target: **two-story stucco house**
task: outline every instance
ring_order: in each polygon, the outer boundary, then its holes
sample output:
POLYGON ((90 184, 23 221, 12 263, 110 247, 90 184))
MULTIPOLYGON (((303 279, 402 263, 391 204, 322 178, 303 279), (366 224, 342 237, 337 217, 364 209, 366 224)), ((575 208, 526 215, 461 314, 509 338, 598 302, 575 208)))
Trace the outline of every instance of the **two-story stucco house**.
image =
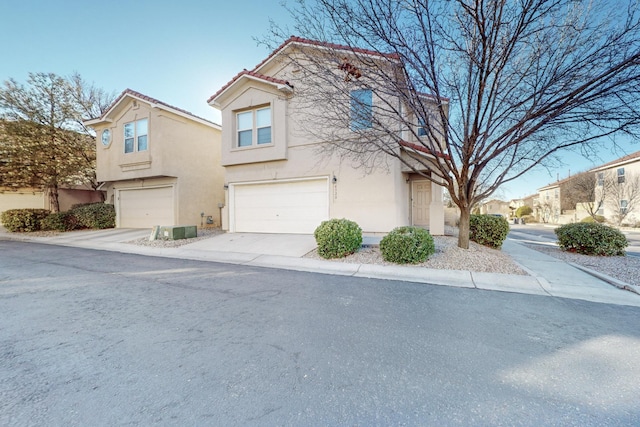
MULTIPOLYGON (((320 154, 319 146, 328 142, 298 130, 297 124, 305 121, 303 87, 316 84, 312 77, 306 76, 288 59, 300 49, 305 49, 305 55, 322 50, 328 46, 320 42, 293 37, 286 41, 254 69, 242 71, 208 100, 210 105, 222 111, 222 164, 225 168, 226 207, 223 212, 223 227, 231 232, 312 233, 321 221, 333 218, 346 218, 357 222, 365 233, 385 233, 398 226, 405 225, 425 226, 434 235, 444 234, 444 209, 442 197, 442 187, 413 172, 396 158, 390 156, 386 167, 364 171, 334 156, 320 154)), ((354 90, 351 94, 365 110, 353 125, 366 126, 375 112, 377 99, 367 90, 354 90)), ((408 139, 403 147, 420 156, 420 148, 408 139)), ((350 49, 331 44, 331 49, 345 56, 349 55, 350 49)), ((385 57, 376 53, 359 51, 375 60, 386 61, 385 57)), ((350 129, 346 128, 340 130, 347 138, 350 129)), ((325 123, 315 123, 314 126, 330 126, 325 123)), ((311 108, 325 108, 322 104, 311 108)))
POLYGON ((605 221, 620 225, 635 225, 640 223, 640 150, 602 165, 591 170, 591 172, 596 174, 596 194, 598 205, 598 214, 604 216, 605 221))
POLYGON ((220 224, 220 209, 224 202, 224 170, 220 164, 220 151, 221 129, 219 125, 127 88, 113 103, 102 116, 84 122, 97 132, 97 180, 103 183, 101 188, 107 192, 106 201, 115 205, 117 227, 134 228, 145 228, 157 225, 200 225, 208 219, 215 224, 220 224))

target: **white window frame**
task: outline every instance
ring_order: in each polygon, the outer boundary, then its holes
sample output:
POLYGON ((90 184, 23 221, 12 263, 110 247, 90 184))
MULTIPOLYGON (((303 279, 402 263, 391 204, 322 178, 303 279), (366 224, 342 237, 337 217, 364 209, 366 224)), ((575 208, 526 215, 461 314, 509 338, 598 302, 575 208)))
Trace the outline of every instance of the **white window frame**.
POLYGON ((373 127, 373 93, 371 89, 357 89, 350 91, 350 129, 353 131, 360 131, 374 128, 373 127))
POLYGON ((271 105, 267 105, 249 110, 245 110, 236 112, 236 117, 235 148, 246 148, 273 145, 273 117, 271 105), (240 116, 250 114, 251 114, 251 121, 252 125, 251 128, 239 128, 240 116), (246 132, 251 130, 251 144, 244 145, 240 146, 240 132, 246 132), (258 123, 258 118, 259 112, 263 112, 268 109, 268 117, 269 121, 268 125, 258 123), (260 130, 268 129, 269 129, 269 142, 259 142, 259 136, 260 130))
POLYGON ((626 214, 628 210, 628 200, 624 199, 621 199, 619 203, 620 205, 620 213, 622 214, 626 214))
POLYGON ((625 182, 625 171, 624 167, 617 169, 617 180, 618 184, 621 184, 625 182))
POLYGON ((597 175, 597 185, 600 186, 604 186, 604 172, 598 172, 597 175))
POLYGON ((144 118, 131 122, 125 123, 123 128, 124 146, 123 145, 124 153, 127 154, 143 151, 147 151, 149 146, 149 118, 144 118), (127 137, 127 127, 132 125, 133 129, 133 135, 127 137), (127 140, 131 140, 132 146, 130 151, 127 151, 127 140), (142 126, 140 125, 144 122, 145 124, 146 130, 143 134, 141 131, 142 126), (142 138, 146 138, 144 141, 144 148, 140 149, 142 138))

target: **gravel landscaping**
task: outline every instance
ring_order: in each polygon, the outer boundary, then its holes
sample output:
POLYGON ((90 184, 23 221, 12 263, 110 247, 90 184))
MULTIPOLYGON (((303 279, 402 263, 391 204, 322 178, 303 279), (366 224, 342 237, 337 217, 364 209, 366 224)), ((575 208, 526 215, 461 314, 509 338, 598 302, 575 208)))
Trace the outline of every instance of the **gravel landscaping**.
POLYGON ((640 286, 640 257, 628 256, 613 256, 609 257, 603 256, 591 256, 563 251, 554 246, 533 244, 528 244, 525 246, 562 260, 580 265, 607 275, 631 285, 640 286))
MULTIPOLYGON (((433 236, 436 252, 424 262, 416 264, 406 264, 408 267, 459 270, 479 272, 489 272, 507 274, 527 275, 508 255, 498 250, 493 249, 471 242, 468 250, 462 249, 457 246, 457 237, 451 235, 447 236, 433 236)), ((395 265, 384 261, 378 247, 372 248, 363 248, 353 254, 343 258, 330 260, 336 262, 342 262, 364 264, 395 265)), ((304 256, 307 258, 322 259, 315 250, 304 256)))

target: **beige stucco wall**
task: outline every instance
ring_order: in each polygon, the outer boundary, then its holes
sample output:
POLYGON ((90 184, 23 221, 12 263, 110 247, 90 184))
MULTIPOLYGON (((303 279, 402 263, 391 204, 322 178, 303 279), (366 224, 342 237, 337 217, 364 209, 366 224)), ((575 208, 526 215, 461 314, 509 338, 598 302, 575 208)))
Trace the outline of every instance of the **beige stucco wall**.
MULTIPOLYGON (((315 84, 310 77, 287 63, 275 58, 259 69, 261 74, 288 81, 294 88, 292 92, 273 84, 243 76, 230 88, 217 97, 215 101, 222 111, 222 163, 226 168, 226 183, 230 185, 239 183, 296 179, 307 177, 327 177, 330 183, 329 200, 329 217, 334 218, 346 218, 356 221, 365 233, 385 233, 398 226, 412 224, 409 173, 403 171, 399 161, 391 157, 379 167, 367 170, 326 152, 320 152, 320 148, 326 140, 321 140, 320 135, 336 138, 353 138, 355 134, 347 128, 326 128, 329 124, 315 122, 309 114, 311 108, 324 108, 320 105, 308 105, 300 94, 305 92, 305 87, 315 84), (273 142, 264 146, 237 148, 236 112, 260 106, 270 105, 272 109, 272 130, 273 142)), ((430 212, 432 234, 444 234, 444 211, 442 203, 442 187, 434 184, 431 191, 432 206, 430 212)), ((228 227, 229 209, 225 207, 223 227, 228 227)), ((349 100, 345 99, 345 104, 348 112, 349 100)))
POLYGON ((216 128, 160 108, 154 108, 144 101, 125 98, 119 106, 112 111, 109 120, 93 126, 97 133, 97 178, 99 182, 105 182, 108 203, 114 203, 114 189, 133 188, 170 183, 176 187, 176 223, 182 225, 201 225, 201 213, 211 217, 219 225, 219 204, 224 204, 224 169, 220 163, 220 154, 221 132, 216 128), (142 152, 124 153, 124 124, 137 120, 148 117, 148 150, 142 152), (100 135, 105 127, 111 130, 111 143, 106 147, 102 145, 100 135))
MULTIPOLYGON (((365 175, 363 170, 354 168, 335 157, 318 161, 318 154, 314 145, 289 147, 288 159, 284 161, 262 162, 226 167, 226 184, 266 181, 283 181, 304 177, 327 177, 330 183, 329 200, 329 217, 334 218, 346 218, 357 222, 365 233, 385 233, 398 226, 411 224, 410 185, 407 181, 408 175, 401 173, 399 162, 393 162, 389 170, 379 169, 365 175), (336 182, 332 183, 335 175, 336 182)), ((441 187, 432 190, 435 206, 442 207, 441 187)), ((437 211, 432 213, 435 222, 444 222, 444 210, 441 215, 437 211)), ((444 228, 431 225, 432 234, 444 234, 444 228)), ((229 213, 226 208, 224 212, 227 217, 229 213)))
MULTIPOLYGON (((626 192, 632 191, 630 187, 638 187, 640 182, 636 181, 640 175, 640 159, 631 162, 615 165, 605 169, 599 170, 599 172, 604 172, 607 179, 613 180, 615 186, 626 186, 626 192), (625 177, 625 184, 617 184, 617 170, 624 167, 625 177)), ((603 214, 607 222, 616 223, 615 211, 619 209, 619 197, 629 198, 625 194, 625 188, 617 188, 616 190, 608 191, 605 195, 603 214)), ((634 225, 640 221, 640 201, 635 201, 635 206, 631 206, 629 212, 623 220, 623 224, 634 225)), ((597 192, 601 187, 596 187, 597 192)), ((639 187, 634 191, 640 191, 639 187)))

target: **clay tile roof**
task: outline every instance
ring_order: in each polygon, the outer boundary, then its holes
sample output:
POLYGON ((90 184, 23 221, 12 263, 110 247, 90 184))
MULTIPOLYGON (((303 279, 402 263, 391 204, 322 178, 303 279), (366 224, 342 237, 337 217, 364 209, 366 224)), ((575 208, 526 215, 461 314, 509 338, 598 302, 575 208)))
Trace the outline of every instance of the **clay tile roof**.
POLYGON ((434 151, 424 146, 416 144, 406 141, 399 141, 399 145, 427 154, 431 155, 435 157, 446 159, 450 159, 449 155, 445 153, 437 151, 434 151))
POLYGON ((389 59, 399 60, 400 58, 398 54, 386 54, 373 50, 354 47, 333 43, 318 41, 295 36, 291 36, 286 40, 266 58, 254 67, 254 71, 258 69, 289 44, 296 43, 327 48, 332 49, 350 51, 350 52, 368 55, 378 56, 389 59))
POLYGON ((289 82, 284 80, 265 75, 254 71, 249 71, 245 69, 239 73, 234 77, 219 90, 213 95, 209 98, 207 102, 209 103, 232 85, 243 76, 249 76, 261 80, 279 85, 285 85, 291 87, 293 87, 289 82))
POLYGON ((638 151, 622 157, 612 161, 604 164, 593 169, 603 169, 620 163, 624 163, 633 160, 637 159, 640 160, 640 151, 638 151))
POLYGON ((135 97, 151 103, 161 105, 165 107, 182 113, 202 121, 204 121, 214 125, 219 126, 219 125, 209 120, 195 115, 188 111, 171 105, 154 98, 128 88, 127 88, 117 97, 105 111, 105 112, 99 119, 104 118, 112 108, 113 108, 127 95, 135 97))
POLYGON ((250 71, 246 69, 239 73, 206 101, 209 103, 232 85, 243 76, 247 75, 273 83, 287 85, 293 87, 286 81, 272 78, 257 72, 262 66, 268 62, 286 47, 290 44, 296 43, 314 46, 324 47, 332 49, 349 51, 362 54, 378 56, 389 59, 399 60, 399 55, 395 54, 384 54, 373 50, 351 47, 343 45, 318 41, 295 36, 291 36, 278 47, 268 56, 250 71))

